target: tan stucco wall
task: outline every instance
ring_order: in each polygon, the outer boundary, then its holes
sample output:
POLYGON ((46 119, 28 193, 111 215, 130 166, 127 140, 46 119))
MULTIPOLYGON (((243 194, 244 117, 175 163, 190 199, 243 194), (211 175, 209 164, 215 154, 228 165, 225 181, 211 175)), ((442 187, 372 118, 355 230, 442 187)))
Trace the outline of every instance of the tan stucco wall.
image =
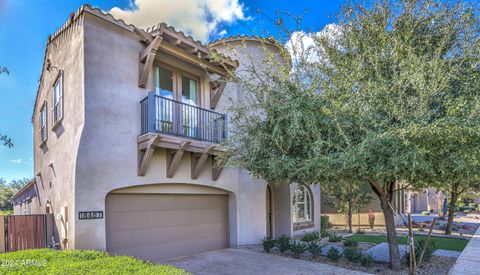
POLYGON ((84 101, 83 94, 83 80, 84 76, 83 69, 83 20, 81 16, 72 26, 58 35, 48 44, 46 58, 50 59, 52 67, 51 72, 44 70, 43 81, 40 87, 33 120, 34 132, 34 172, 37 182, 39 204, 34 213, 45 213, 47 199, 51 202, 52 209, 56 222, 55 232, 58 240, 58 234, 69 242, 66 247, 74 247, 74 219, 65 223, 61 222, 62 209, 67 211, 63 216, 70 218, 74 215, 74 180, 78 146, 83 126, 84 101), (54 132, 52 128, 52 97, 51 90, 60 69, 64 71, 64 117, 60 126, 54 132), (39 114, 44 101, 47 101, 48 115, 48 139, 44 147, 39 148, 39 114))

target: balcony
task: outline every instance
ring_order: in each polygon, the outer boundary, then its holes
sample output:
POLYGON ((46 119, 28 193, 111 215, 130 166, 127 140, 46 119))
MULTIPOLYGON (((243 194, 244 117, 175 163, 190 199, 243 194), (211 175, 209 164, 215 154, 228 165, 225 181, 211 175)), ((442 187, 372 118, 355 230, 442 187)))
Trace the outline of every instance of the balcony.
POLYGON ((160 133, 202 141, 213 143, 220 143, 226 139, 226 115, 222 114, 206 109, 191 105, 168 98, 156 95, 151 91, 147 97, 140 102, 141 106, 141 134, 154 133, 160 133))

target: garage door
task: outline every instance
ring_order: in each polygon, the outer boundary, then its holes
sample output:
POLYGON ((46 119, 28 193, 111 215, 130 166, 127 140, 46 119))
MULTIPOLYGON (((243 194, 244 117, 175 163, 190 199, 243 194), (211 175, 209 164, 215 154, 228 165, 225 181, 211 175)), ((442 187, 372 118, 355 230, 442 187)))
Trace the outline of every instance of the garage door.
POLYGON ((228 235, 229 230, 228 221, 228 195, 178 194, 109 194, 106 200, 106 233, 107 249, 111 254, 129 255, 149 260, 157 260, 166 259, 208 251, 226 248, 229 242, 228 235))

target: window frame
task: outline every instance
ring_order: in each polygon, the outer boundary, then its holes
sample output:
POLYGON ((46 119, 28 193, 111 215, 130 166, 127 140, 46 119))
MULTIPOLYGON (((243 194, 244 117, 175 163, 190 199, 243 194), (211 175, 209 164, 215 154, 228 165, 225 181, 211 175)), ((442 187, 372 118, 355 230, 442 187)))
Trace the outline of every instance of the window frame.
POLYGON ((51 89, 52 97, 52 130, 53 130, 58 127, 63 119, 64 115, 64 85, 63 70, 60 70, 58 75, 51 89), (60 95, 57 102, 55 88, 56 90, 57 84, 60 92, 60 95))
MULTIPOLYGON (((162 61, 156 60, 153 65, 154 69, 152 70, 155 75, 155 67, 160 67, 168 70, 172 72, 173 76, 173 100, 180 102, 182 102, 182 77, 184 76, 192 79, 196 81, 196 86, 198 98, 197 99, 196 106, 202 108, 208 108, 203 104, 202 83, 202 77, 191 71, 186 71, 185 69, 181 69, 172 65, 162 61)), ((156 78, 153 74, 152 80, 152 84, 153 90, 156 90, 156 78)))
POLYGON ((296 223, 313 222, 313 198, 312 194, 310 190, 307 186, 303 185, 298 185, 294 191, 292 199, 292 223, 296 223), (299 204, 304 205, 304 218, 300 219, 298 214, 299 204), (303 200, 299 202, 299 196, 303 193, 303 200), (301 189, 303 192, 300 192, 301 189))
POLYGON ((40 146, 41 146, 47 142, 48 138, 48 116, 47 101, 44 101, 40 110, 39 119, 39 136, 40 146))

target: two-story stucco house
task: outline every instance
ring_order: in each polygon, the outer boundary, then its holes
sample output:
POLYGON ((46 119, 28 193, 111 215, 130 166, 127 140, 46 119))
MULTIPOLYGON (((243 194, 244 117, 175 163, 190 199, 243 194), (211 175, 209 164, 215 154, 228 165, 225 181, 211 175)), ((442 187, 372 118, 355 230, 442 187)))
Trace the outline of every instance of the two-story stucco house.
MULTIPOLYGON (((242 91, 236 84, 214 81, 226 75, 226 70, 238 70, 248 65, 246 59, 229 57, 228 48, 243 44, 248 51, 259 53, 260 42, 269 43, 267 39, 252 37, 230 37, 205 45, 165 24, 159 24, 146 30, 137 28, 85 4, 57 31, 48 38, 33 116, 34 134, 34 164, 35 180, 14 198, 15 214, 54 213, 56 240, 64 249, 100 249, 115 254, 125 254, 152 260, 164 259, 206 251, 259 243, 266 236, 295 235, 320 229, 320 190, 318 186, 277 185, 254 179, 245 171, 234 168, 222 168, 215 157, 224 150, 220 144, 228 137, 229 121, 227 111, 230 99, 242 100, 242 91), (214 51, 223 55, 220 59, 211 57, 214 51)), ((274 42, 270 44, 271 51, 278 49, 274 42)))

